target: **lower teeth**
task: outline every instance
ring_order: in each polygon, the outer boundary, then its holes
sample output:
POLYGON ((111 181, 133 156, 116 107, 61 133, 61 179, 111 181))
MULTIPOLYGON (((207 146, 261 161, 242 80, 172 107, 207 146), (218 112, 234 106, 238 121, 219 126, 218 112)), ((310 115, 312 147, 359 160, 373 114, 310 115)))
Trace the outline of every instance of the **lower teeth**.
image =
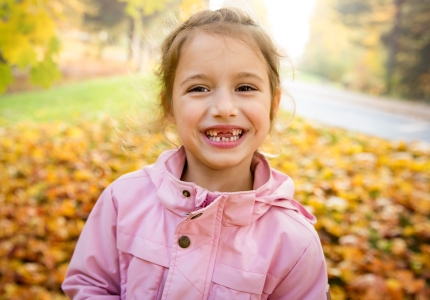
POLYGON ((230 138, 222 137, 208 136, 208 137, 211 141, 218 142, 229 142, 238 140, 241 137, 239 136, 234 136, 230 138))

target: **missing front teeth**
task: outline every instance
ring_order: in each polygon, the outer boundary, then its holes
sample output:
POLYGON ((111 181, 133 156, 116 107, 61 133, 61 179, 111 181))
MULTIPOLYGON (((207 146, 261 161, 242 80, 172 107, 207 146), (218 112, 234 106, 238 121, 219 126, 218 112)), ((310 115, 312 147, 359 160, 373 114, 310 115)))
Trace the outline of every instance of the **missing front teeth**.
POLYGON ((229 134, 233 136, 241 136, 243 131, 242 129, 235 129, 231 131, 223 131, 212 129, 210 129, 205 132, 208 137, 210 136, 215 137, 219 134, 229 134))
POLYGON ((225 137, 213 136, 207 135, 208 139, 215 142, 230 142, 239 140, 241 138, 242 134, 237 134, 239 135, 234 135, 230 137, 225 137))

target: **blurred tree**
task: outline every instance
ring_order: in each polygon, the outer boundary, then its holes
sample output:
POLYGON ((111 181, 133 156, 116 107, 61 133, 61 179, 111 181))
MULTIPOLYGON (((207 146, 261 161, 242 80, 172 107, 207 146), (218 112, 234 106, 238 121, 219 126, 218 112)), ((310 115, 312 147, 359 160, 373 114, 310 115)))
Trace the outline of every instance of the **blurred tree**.
MULTIPOLYGON (((301 61, 301 67, 305 70, 311 72, 335 82, 340 82, 351 89, 362 90, 375 94, 381 93, 384 88, 384 65, 381 63, 384 59, 384 53, 378 37, 378 31, 374 29, 369 35, 365 30, 352 31, 349 26, 340 19, 341 16, 335 8, 339 0, 321 0, 316 2, 315 12, 311 24, 310 38, 304 54, 301 61)), ((360 9, 360 6, 354 9, 360 9)), ((357 24, 356 28, 360 28, 357 24)))
POLYGON ((126 3, 115 0, 84 0, 90 2, 93 9, 91 11, 87 11, 83 16, 82 25, 83 30, 87 32, 96 33, 95 38, 91 42, 97 44, 97 58, 101 57, 104 49, 109 43, 116 44, 118 43, 118 39, 124 35, 125 28, 124 23, 128 21, 128 16, 125 11, 126 3))
MULTIPOLYGON (((190 14, 206 5, 205 0, 70 0, 66 1, 58 0, 0 0, 0 93, 4 92, 9 84, 13 83, 14 77, 12 72, 15 67, 28 71, 32 83, 48 88, 53 82, 61 76, 57 62, 61 47, 57 33, 58 27, 79 27, 83 20, 85 29, 91 31, 112 27, 122 22, 129 22, 130 44, 129 57, 132 58, 132 43, 136 34, 136 30, 142 30, 142 26, 150 28, 150 24, 164 13, 174 11, 177 15, 180 9, 184 16, 190 14)), ((143 43, 136 44, 143 48, 143 43)))
POLYGON ((311 36, 304 58, 304 68, 329 79, 342 82, 351 88, 377 94, 385 93, 391 95, 398 95, 409 98, 430 101, 430 64, 429 60, 430 36, 430 1, 426 0, 320 0, 317 5, 314 19, 312 23, 311 36), (330 36, 335 40, 330 49, 330 36))
MULTIPOLYGON (((383 37, 387 35, 391 30, 394 16, 396 12, 393 1, 399 0, 351 0, 345 1, 335 0, 334 7, 336 13, 339 21, 348 28, 348 37, 361 54, 360 61, 352 71, 349 78, 346 83, 353 88, 376 94, 387 93, 388 81, 391 77, 392 71, 396 62, 392 59, 390 65, 389 61, 389 54, 387 51, 387 46, 383 41, 383 37)), ((395 43, 394 41, 392 50, 396 51, 395 43)), ((391 55, 395 57, 395 51, 391 55)))
POLYGON ((128 48, 128 59, 131 60, 134 56, 138 56, 145 44, 143 37, 150 35, 151 31, 156 30, 158 26, 154 26, 156 22, 163 19, 162 17, 169 13, 173 13, 181 19, 187 18, 190 14, 207 6, 206 1, 202 0, 87 0, 92 2, 97 13, 88 13, 85 17, 84 21, 90 30, 109 30, 121 24, 127 23, 127 29, 129 45, 128 48))
POLYGON ((92 4, 93 10, 86 13, 83 20, 86 28, 90 30, 102 30, 107 28, 111 28, 125 20, 126 14, 125 9, 126 3, 121 1, 115 0, 87 0, 92 4))
MULTIPOLYGON (((128 16, 129 24, 128 34, 129 32, 129 41, 128 58, 130 61, 133 57, 133 44, 136 39, 137 34, 142 32, 142 23, 147 23, 147 25, 154 15, 157 15, 166 10, 166 5, 170 3, 173 6, 179 6, 181 0, 120 0, 118 1, 126 3, 125 11, 128 16)), ((141 52, 141 48, 143 47, 143 40, 140 39, 137 43, 139 46, 138 52, 141 52)))
POLYGON ((56 79, 61 76, 56 64, 55 59, 60 49, 60 45, 55 32, 55 24, 53 19, 52 12, 47 4, 48 0, 24 0, 20 1, 10 0, 3 0, 0 11, 0 93, 4 92, 8 84, 13 83, 12 67, 17 66, 22 69, 29 68, 30 74, 30 79, 32 83, 47 87, 56 79))
POLYGON ((405 0, 395 0, 395 13, 394 22, 389 39, 388 44, 388 54, 386 78, 387 92, 388 94, 392 93, 393 79, 393 74, 395 69, 397 52, 398 47, 399 31, 400 24, 402 13, 401 7, 405 0))
POLYGON ((34 84, 44 87, 49 87, 61 75, 57 65, 57 60, 60 49, 60 43, 56 31, 57 24, 66 21, 70 15, 76 18, 76 14, 82 13, 85 9, 80 0, 72 0, 64 2, 59 0, 1 0, 0 9, 0 93, 4 92, 9 84, 13 82, 14 78, 12 72, 13 68, 17 67, 24 70, 28 70, 30 77, 30 81, 34 84))
MULTIPOLYGON (((426 0, 353 0, 343 1, 337 0, 337 10, 340 14, 342 22, 349 27, 351 32, 363 31, 368 35, 376 33, 375 37, 386 53, 385 66, 385 85, 386 93, 390 95, 400 95, 407 98, 430 101, 430 64, 429 60, 430 54, 430 1, 426 0)), ((364 42, 361 46, 367 46, 364 42)))
MULTIPOLYGON (((129 17, 129 42, 130 40, 128 55, 129 60, 133 58, 133 41, 135 40, 136 34, 141 33, 143 29, 147 29, 152 21, 160 17, 163 13, 175 11, 179 12, 180 17, 184 19, 197 10, 201 9, 206 6, 205 0, 120 0, 118 1, 126 3, 125 11, 129 17)), ((143 45, 143 40, 140 40, 139 44, 139 53, 143 45)))
POLYGON ((426 0, 410 0, 404 2, 402 6, 400 24, 396 34, 397 44, 396 58, 393 82, 393 91, 412 99, 420 99, 430 103, 430 1, 426 0))

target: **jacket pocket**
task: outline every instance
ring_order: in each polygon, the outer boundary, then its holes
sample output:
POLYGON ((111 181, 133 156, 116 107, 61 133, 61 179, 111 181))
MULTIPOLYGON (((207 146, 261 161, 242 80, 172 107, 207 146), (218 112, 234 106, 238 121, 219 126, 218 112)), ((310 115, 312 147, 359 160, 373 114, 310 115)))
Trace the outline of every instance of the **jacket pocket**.
POLYGON ((209 299, 220 300, 234 299, 241 300, 256 300, 267 299, 268 295, 263 292, 266 279, 266 274, 246 271, 220 263, 216 263, 214 270, 212 281, 213 283, 211 290, 209 299))
POLYGON ((171 250, 168 246, 159 244, 138 236, 134 235, 127 235, 122 233, 118 233, 117 240, 117 247, 120 251, 131 254, 136 257, 159 265, 168 268, 170 264, 170 260, 171 250))
POLYGON ((126 294, 121 299, 131 300, 150 299, 152 300, 161 299, 162 292, 164 287, 164 283, 168 272, 168 268, 170 261, 170 248, 166 246, 158 244, 137 236, 132 236, 118 233, 117 238, 117 248, 122 254, 120 257, 121 283, 126 294))

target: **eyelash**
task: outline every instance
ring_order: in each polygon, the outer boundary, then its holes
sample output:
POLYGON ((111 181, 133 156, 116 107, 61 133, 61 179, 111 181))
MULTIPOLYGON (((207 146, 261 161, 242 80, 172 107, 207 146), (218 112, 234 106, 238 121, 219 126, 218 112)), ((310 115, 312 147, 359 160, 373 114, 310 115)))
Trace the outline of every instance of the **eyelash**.
MULTIPOLYGON (((200 85, 192 87, 188 91, 188 93, 205 93, 209 92, 209 89, 203 86, 198 86, 200 85)), ((256 91, 257 89, 251 85, 240 85, 236 90, 236 91, 241 92, 249 92, 256 91)))
MULTIPOLYGON (((242 85, 237 88, 236 91, 243 92, 248 92, 257 90, 256 88, 250 85, 242 85)), ((188 93, 193 92, 208 92, 209 90, 209 89, 203 86, 194 86, 188 90, 188 93)))
POLYGON ((248 92, 257 90, 254 86, 248 85, 243 85, 239 87, 235 90, 239 91, 248 92), (239 89, 243 89, 244 88, 247 90, 241 90, 239 89))
POLYGON ((191 88, 188 90, 188 94, 190 92, 208 92, 209 90, 209 89, 203 86, 195 86, 191 88))

